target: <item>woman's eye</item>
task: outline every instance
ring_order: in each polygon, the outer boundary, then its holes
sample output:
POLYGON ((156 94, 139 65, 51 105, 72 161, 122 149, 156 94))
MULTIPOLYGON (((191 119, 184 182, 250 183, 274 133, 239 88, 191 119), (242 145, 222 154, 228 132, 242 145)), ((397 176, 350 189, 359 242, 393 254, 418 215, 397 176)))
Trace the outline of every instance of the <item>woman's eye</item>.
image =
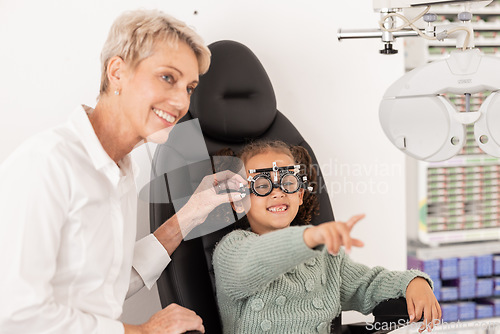
POLYGON ((194 93, 195 87, 187 87, 187 91, 188 95, 192 95, 194 93))
POLYGON ((162 79, 169 83, 172 83, 173 81, 173 80, 172 76, 168 75, 164 75, 163 74, 162 79))
POLYGON ((266 184, 264 185, 260 185, 256 186, 256 188, 261 189, 266 189, 270 187, 266 184))

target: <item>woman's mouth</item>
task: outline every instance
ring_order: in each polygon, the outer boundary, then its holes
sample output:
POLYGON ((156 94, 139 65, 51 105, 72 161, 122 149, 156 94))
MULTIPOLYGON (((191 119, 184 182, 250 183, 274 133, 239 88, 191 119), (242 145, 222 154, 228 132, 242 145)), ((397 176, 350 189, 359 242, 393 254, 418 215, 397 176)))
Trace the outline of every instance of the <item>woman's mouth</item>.
POLYGON ((267 211, 274 213, 278 213, 287 211, 288 207, 289 206, 284 204, 282 205, 278 205, 267 208, 267 211))
POLYGON ((174 122, 175 124, 176 117, 173 116, 161 110, 154 108, 152 108, 152 109, 156 115, 168 122, 173 124, 174 122))

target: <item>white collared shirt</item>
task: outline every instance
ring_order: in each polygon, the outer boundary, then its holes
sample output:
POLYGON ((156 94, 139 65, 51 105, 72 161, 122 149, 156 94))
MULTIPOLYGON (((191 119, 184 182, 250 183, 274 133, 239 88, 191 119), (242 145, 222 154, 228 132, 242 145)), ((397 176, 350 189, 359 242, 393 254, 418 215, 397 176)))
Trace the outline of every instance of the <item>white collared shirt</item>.
POLYGON ((33 137, 20 146, 0 167, 0 286, 0 333, 72 333, 124 333, 123 325, 117 320, 122 312, 122 306, 131 281, 131 269, 133 264, 132 282, 141 281, 140 285, 152 286, 170 260, 166 251, 152 234, 136 243, 137 194, 131 157, 127 155, 117 166, 104 150, 82 106, 72 114, 68 123, 33 137))

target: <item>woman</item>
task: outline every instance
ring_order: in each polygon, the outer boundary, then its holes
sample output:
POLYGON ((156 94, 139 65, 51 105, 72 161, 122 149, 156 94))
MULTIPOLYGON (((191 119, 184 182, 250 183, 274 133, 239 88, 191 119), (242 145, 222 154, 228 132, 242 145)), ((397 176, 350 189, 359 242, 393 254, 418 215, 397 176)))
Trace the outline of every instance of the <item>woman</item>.
POLYGON ((2 248, 0 259, 4 273, 0 279, 0 294, 3 300, 0 306, 0 333, 182 333, 188 330, 204 331, 201 319, 193 312, 173 304, 154 315, 147 323, 136 326, 121 323, 117 320, 121 313, 124 299, 145 285, 150 289, 170 260, 169 256, 192 228, 202 223, 210 211, 221 203, 242 199, 237 195, 216 195, 214 188, 221 181, 236 187, 245 180, 238 175, 222 173, 204 179, 190 201, 173 217, 152 234, 135 243, 137 193, 135 187, 132 163, 129 154, 134 147, 147 140, 165 141, 170 128, 187 112, 191 95, 198 82, 198 76, 208 70, 210 53, 196 34, 183 23, 158 11, 136 11, 123 14, 113 24, 101 55, 102 71, 100 94, 96 107, 79 106, 66 124, 36 136, 25 143, 0 166, 0 244, 2 248))

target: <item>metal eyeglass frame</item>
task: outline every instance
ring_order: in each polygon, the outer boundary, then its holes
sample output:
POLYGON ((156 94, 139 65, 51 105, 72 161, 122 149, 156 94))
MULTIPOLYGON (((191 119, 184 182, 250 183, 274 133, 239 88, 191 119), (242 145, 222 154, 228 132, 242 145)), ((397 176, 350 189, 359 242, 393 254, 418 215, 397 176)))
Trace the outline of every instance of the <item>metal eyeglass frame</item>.
POLYGON ((287 166, 283 167, 278 167, 276 163, 277 162, 273 162, 273 168, 253 169, 248 170, 248 174, 259 173, 258 175, 248 177, 248 181, 250 182, 250 191, 255 195, 260 197, 264 197, 270 195, 275 188, 280 188, 284 193, 288 194, 292 194, 297 192, 301 189, 306 189, 312 192, 312 187, 307 187, 307 175, 299 175, 300 169, 300 165, 287 166), (269 185, 269 190, 264 194, 258 193, 255 189, 255 183, 259 178, 264 178, 268 181, 269 185), (297 189, 291 191, 287 189, 283 185, 282 180, 289 175, 294 176, 297 181, 297 189), (275 172, 274 177, 274 183, 271 179, 270 172, 275 172), (278 174, 279 172, 280 180, 278 184, 278 174))

